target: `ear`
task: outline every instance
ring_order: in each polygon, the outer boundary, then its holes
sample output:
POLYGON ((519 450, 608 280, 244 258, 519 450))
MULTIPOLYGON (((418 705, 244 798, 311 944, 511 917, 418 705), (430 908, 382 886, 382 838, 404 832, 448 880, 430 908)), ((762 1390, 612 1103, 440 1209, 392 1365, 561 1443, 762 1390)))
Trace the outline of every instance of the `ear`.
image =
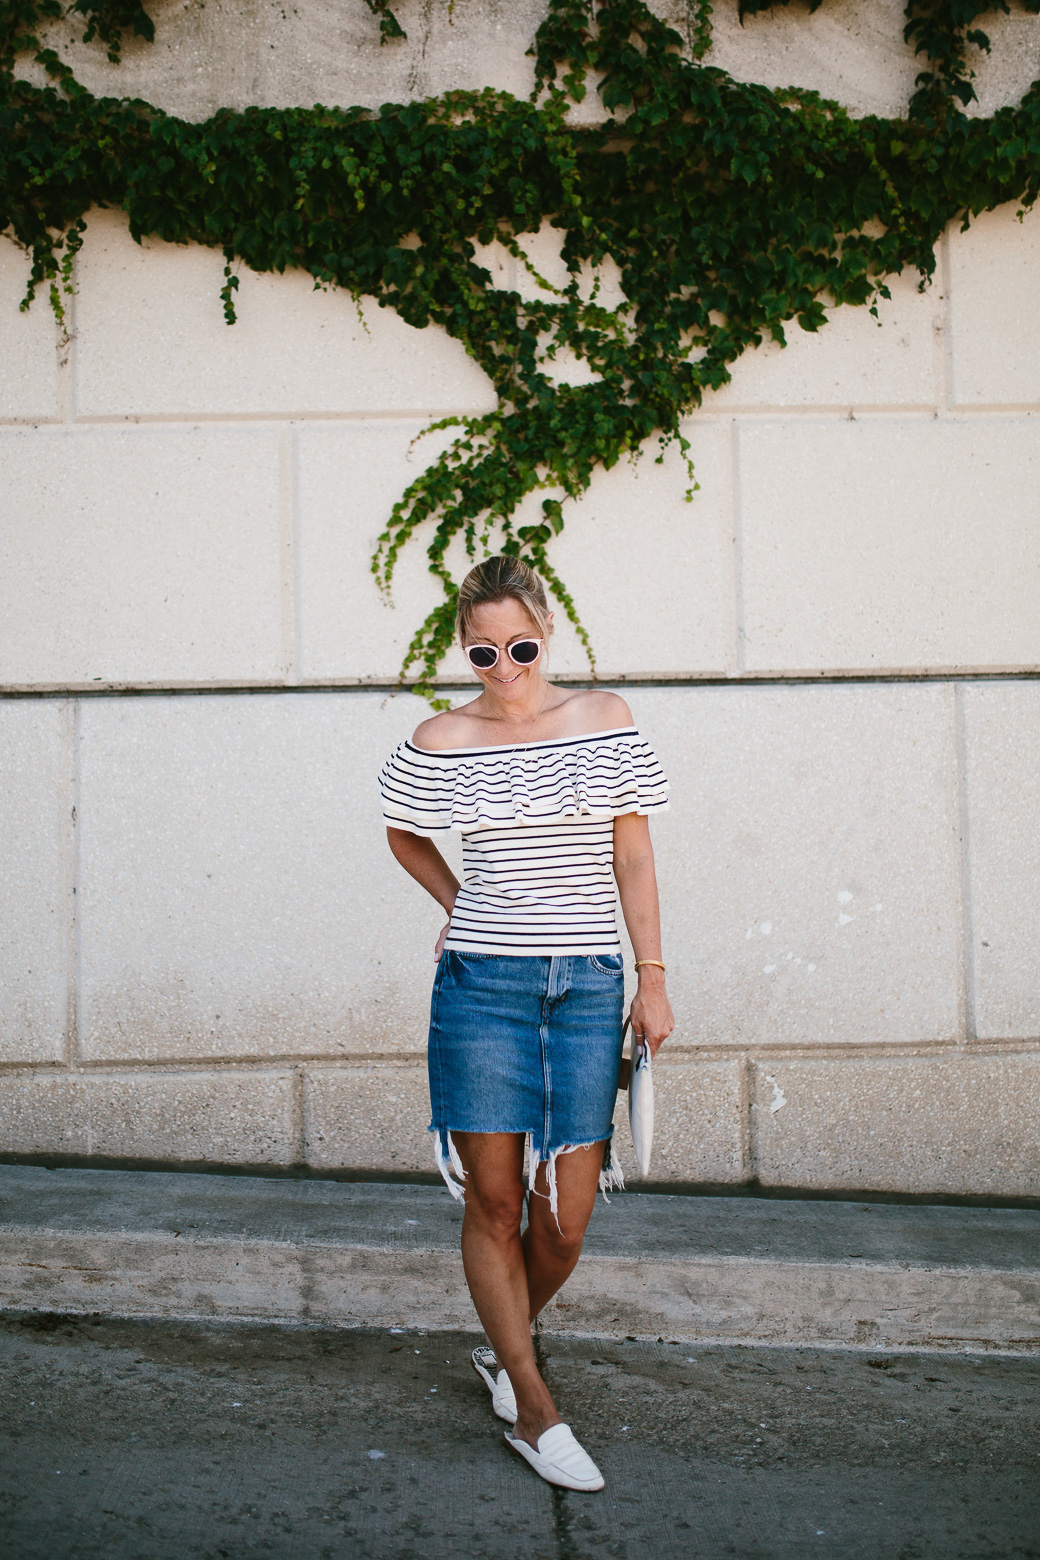
POLYGON ((551 636, 553 632, 554 613, 550 611, 547 618, 547 637, 551 636))

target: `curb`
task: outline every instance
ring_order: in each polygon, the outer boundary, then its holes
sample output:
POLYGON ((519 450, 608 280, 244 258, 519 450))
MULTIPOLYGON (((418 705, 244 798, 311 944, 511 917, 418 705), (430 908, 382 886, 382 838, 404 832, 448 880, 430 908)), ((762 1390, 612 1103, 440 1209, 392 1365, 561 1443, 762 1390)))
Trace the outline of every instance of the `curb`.
MULTIPOLYGON (((641 1194, 597 1206, 579 1268, 540 1318, 544 1330, 598 1336, 803 1346, 1039 1352, 1040 1348, 1040 1211, 783 1201, 641 1194)), ((458 1243, 462 1211, 443 1191, 430 1187, 133 1172, 0 1167, 0 1308, 35 1311, 470 1330, 479 1326, 464 1281, 458 1243)))

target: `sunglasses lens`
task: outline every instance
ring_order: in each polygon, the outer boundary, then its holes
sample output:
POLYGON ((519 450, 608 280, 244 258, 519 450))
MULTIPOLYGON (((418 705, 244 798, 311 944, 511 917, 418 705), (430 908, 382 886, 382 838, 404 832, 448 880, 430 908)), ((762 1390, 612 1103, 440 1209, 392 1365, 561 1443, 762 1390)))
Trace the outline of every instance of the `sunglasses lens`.
POLYGON ((487 670, 494 666, 498 658, 498 651, 493 647, 479 645, 467 647, 467 655, 474 668, 487 670))
POLYGON ((522 640, 512 644, 509 648, 510 657, 515 663, 524 666, 533 664, 539 657, 541 650, 540 642, 536 640, 522 640))

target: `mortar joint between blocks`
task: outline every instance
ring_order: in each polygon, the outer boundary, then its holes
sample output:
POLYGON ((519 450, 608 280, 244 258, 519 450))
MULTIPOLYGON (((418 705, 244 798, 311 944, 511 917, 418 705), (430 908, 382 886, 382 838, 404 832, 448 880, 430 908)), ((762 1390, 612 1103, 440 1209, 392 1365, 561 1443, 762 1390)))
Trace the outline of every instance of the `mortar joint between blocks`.
POLYGON ((970 806, 968 779, 968 746, 966 726, 965 690, 961 684, 955 682, 953 690, 954 749, 959 847, 959 868, 962 920, 962 982, 961 1001, 963 1030, 966 1042, 970 1044, 977 1041, 976 982, 972 880, 970 806))
POLYGON ((745 1052, 740 1059, 738 1082, 739 1139, 740 1151, 739 1179, 743 1182, 750 1182, 757 1175, 757 1158, 752 1107, 752 1089, 754 1061, 745 1052))
POLYGON ((302 1064, 293 1069, 292 1085, 290 1134, 291 1140, 291 1157, 293 1162, 301 1165, 307 1162, 307 1130, 305 1104, 305 1079, 306 1069, 302 1064))
POLYGON ((936 312, 935 361, 935 384, 938 416, 945 416, 955 409, 955 393, 952 320, 952 270, 950 252, 950 232, 948 227, 940 237, 938 244, 938 278, 941 291, 939 308, 936 312))
POLYGON ((740 419, 735 417, 731 424, 730 452, 731 456, 731 525, 733 566, 732 571, 732 586, 734 606, 734 620, 733 675, 740 677, 746 673, 746 638, 743 559, 743 525, 741 476, 740 419))
POLYGON ((64 851, 63 889, 66 905, 65 958, 65 993, 66 1005, 63 1061, 66 1069, 73 1069, 80 1064, 79 1005, 81 950, 81 918, 79 902, 81 811, 80 758, 80 723, 79 700, 74 698, 67 701, 64 708, 65 784, 61 787, 60 804, 63 813, 61 834, 64 851))

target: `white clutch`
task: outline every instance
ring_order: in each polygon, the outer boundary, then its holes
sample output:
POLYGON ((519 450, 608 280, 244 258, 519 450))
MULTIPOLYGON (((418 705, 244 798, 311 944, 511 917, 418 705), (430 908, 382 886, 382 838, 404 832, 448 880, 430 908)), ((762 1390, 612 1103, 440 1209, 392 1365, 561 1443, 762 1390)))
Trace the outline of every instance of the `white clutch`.
MULTIPOLYGON (((638 1044, 633 1035, 628 1087, 629 1093, 629 1118, 636 1160, 641 1175, 645 1178, 649 1172, 652 1151, 654 1124, 654 1098, 651 1057, 648 1049, 638 1044)), ((625 1019, 622 1040, 630 1027, 630 1019, 625 1019)))

